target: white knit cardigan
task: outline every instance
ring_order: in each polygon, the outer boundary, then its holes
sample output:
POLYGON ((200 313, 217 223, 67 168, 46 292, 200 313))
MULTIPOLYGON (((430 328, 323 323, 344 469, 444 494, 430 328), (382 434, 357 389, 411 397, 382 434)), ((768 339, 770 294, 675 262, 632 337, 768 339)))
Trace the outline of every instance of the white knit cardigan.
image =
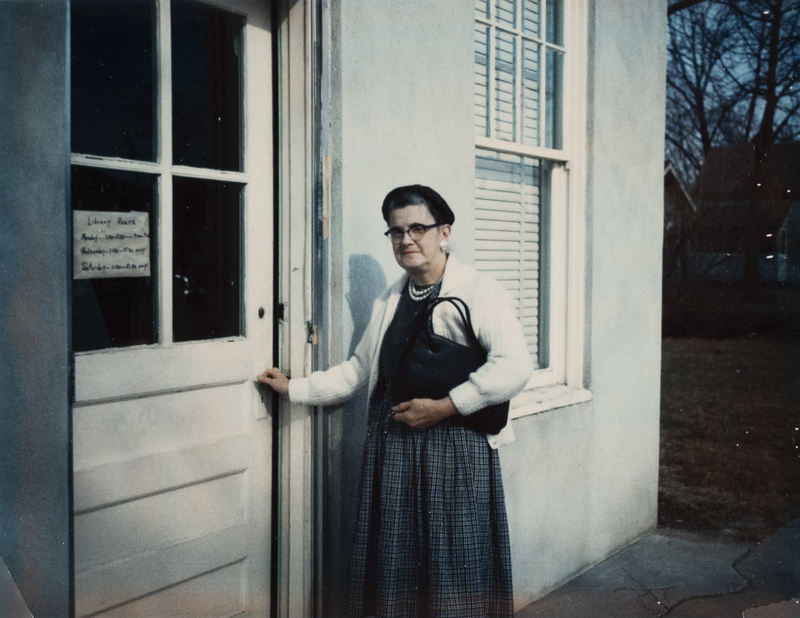
MULTIPOLYGON (((458 412, 467 415, 493 404, 509 400, 524 388, 534 369, 510 295, 496 280, 449 256, 447 262, 439 297, 456 296, 462 298, 470 308, 473 326, 479 341, 488 352, 487 363, 471 374, 467 381, 451 390, 449 394, 458 412)), ((346 400, 367 386, 370 397, 378 380, 380 347, 409 276, 404 275, 375 301, 368 326, 352 357, 342 363, 327 370, 314 372, 306 378, 292 378, 289 383, 290 401, 308 405, 334 405, 346 400)), ((464 344, 466 339, 459 314, 448 302, 434 309, 433 325, 435 333, 464 344)), ((514 436, 510 422, 500 434, 486 436, 493 449, 512 442, 514 436)))

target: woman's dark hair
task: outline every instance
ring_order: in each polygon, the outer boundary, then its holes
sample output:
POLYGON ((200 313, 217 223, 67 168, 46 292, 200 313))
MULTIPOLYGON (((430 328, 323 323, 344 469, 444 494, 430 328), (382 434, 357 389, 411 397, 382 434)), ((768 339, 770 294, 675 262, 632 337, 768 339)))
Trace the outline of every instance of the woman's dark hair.
POLYGON ((417 184, 398 187, 389 192, 382 203, 382 214, 384 219, 388 224, 391 211, 413 205, 426 205, 437 224, 453 224, 455 218, 454 214, 447 203, 438 192, 427 186, 417 184))

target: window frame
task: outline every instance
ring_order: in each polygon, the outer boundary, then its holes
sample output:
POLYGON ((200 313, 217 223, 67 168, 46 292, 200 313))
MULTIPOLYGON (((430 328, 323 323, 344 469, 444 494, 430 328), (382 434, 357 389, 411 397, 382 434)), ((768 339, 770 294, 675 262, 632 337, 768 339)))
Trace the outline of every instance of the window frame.
MULTIPOLYGON (((549 286, 548 323, 549 367, 536 370, 523 391, 511 402, 510 419, 590 400, 591 396, 585 377, 585 314, 587 257, 586 230, 587 77, 588 7, 579 0, 563 0, 563 46, 546 43, 546 0, 542 0, 540 71, 539 144, 544 139, 545 111, 546 66, 542 66, 547 47, 564 53, 561 111, 562 149, 556 149, 508 141, 480 135, 475 135, 475 155, 485 152, 497 152, 535 158, 552 163, 549 212, 549 233, 550 243, 548 271, 549 286)), ((489 43, 487 51, 487 79, 491 86, 494 76, 494 1, 488 0, 489 18, 480 18, 475 10, 473 24, 489 28, 489 43)), ((495 114, 491 87, 487 99, 489 132, 492 136, 495 114)), ((516 114, 515 138, 520 139, 521 108, 516 114)), ((516 62, 517 89, 520 83, 521 62, 516 62)), ((512 33, 518 30, 500 27, 512 33)), ((520 37, 516 45, 521 48, 520 37)))

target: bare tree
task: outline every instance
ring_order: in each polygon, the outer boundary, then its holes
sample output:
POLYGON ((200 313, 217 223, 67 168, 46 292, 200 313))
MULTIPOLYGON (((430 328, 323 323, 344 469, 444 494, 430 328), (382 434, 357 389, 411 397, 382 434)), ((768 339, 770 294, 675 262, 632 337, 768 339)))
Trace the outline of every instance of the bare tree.
MULTIPOLYGON (((737 126, 738 134, 731 138, 752 147, 752 169, 750 176, 747 221, 748 230, 757 230, 766 197, 760 191, 773 163, 769 156, 774 143, 796 141, 800 135, 798 116, 800 108, 800 93, 798 89, 800 78, 800 0, 726 0, 725 4, 735 19, 734 42, 731 54, 725 59, 727 71, 736 80, 740 101, 735 109, 741 119, 737 126)), ((760 237, 753 233, 745 237, 745 257, 744 292, 751 296, 757 286, 760 237)))
POLYGON ((769 153, 774 143, 796 141, 800 135, 798 81, 800 77, 800 0, 678 0, 670 4, 667 85, 667 120, 666 131, 667 157, 689 183, 693 182, 709 150, 718 145, 742 145, 750 148, 752 164, 748 174, 748 196, 747 229, 752 231, 745 240, 745 265, 744 290, 751 295, 757 286, 760 237, 756 233, 764 199, 759 190, 770 171, 769 153))
POLYGON ((695 5, 707 0, 670 0, 668 7, 668 16, 672 15, 677 12, 695 5))
POLYGON ((669 19, 669 30, 667 80, 667 115, 666 136, 667 158, 679 172, 685 181, 692 184, 710 147, 724 143, 733 120, 732 113, 740 102, 741 92, 738 84, 729 73, 725 60, 734 53, 732 33, 735 25, 730 9, 714 1, 707 1, 675 14, 669 19))

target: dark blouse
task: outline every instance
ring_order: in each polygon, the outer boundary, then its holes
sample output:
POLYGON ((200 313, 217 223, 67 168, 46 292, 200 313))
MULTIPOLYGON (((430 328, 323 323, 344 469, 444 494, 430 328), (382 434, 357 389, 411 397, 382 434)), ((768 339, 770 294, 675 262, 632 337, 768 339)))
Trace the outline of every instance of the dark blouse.
MULTIPOLYGON (((403 292, 392 320, 384 336, 381 347, 379 363, 379 377, 376 392, 380 391, 379 397, 385 392, 387 384, 391 383, 396 377, 404 353, 408 347, 419 317, 427 304, 427 300, 416 301, 412 300, 406 287, 403 292)), ((437 297, 442 282, 438 282, 427 299, 433 299, 437 297)))

